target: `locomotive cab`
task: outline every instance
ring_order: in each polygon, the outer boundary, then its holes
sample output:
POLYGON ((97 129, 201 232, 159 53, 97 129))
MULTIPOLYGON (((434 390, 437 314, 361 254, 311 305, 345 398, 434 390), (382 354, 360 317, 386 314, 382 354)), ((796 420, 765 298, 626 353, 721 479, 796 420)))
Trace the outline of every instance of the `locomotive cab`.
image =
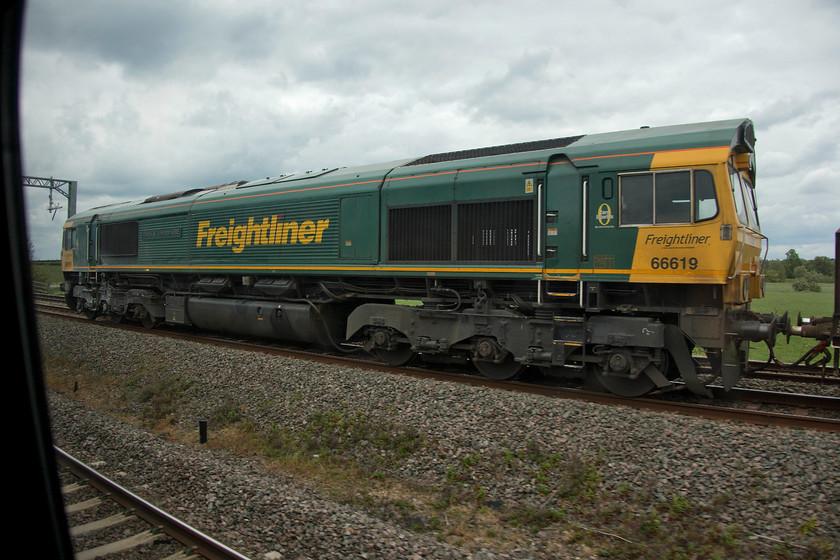
POLYGON ((749 341, 760 339, 772 344, 780 321, 765 323, 748 312, 750 299, 764 295, 760 261, 763 243, 754 195, 754 135, 752 122, 745 120, 712 138, 710 129, 700 126, 658 130, 644 129, 590 139, 592 146, 584 158, 570 152, 555 157, 549 169, 546 191, 546 256, 544 277, 547 303, 557 303, 553 366, 577 365, 612 392, 634 396, 654 389, 669 389, 680 376, 694 393, 707 393, 690 353, 695 348, 706 351, 712 364, 712 376, 722 375, 725 386, 731 387, 744 372, 749 341), (690 133, 693 142, 679 144, 679 137, 690 133))

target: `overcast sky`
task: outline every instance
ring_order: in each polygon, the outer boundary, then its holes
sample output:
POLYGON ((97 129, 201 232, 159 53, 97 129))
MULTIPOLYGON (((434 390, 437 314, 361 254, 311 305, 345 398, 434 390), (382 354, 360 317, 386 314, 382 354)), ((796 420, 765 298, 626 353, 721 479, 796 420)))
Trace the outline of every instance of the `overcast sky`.
MULTIPOLYGON (((78 181, 78 210, 179 190, 308 170, 372 163, 474 147, 651 126, 745 117, 756 122, 758 195, 763 233, 770 238, 770 258, 781 258, 792 247, 803 257, 834 256, 834 234, 840 225, 840 0, 637 1, 623 0, 401 1, 388 0, 164 1, 29 0, 26 13, 22 59, 21 124, 24 175, 78 181)), ((27 217, 37 259, 58 259, 66 201, 52 220, 46 189, 27 189, 27 217)))

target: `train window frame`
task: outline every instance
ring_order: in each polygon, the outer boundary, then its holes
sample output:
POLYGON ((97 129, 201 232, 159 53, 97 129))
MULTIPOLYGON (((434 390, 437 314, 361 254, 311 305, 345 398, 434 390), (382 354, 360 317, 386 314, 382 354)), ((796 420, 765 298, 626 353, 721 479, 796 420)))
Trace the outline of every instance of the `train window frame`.
POLYGON ((720 212, 720 206, 718 202, 713 173, 706 169, 694 169, 692 174, 693 182, 692 190, 693 200, 692 206, 694 223, 698 223, 715 219, 720 212), (705 197, 701 198, 698 194, 699 188, 709 188, 710 197, 705 197), (709 182, 705 184, 698 184, 698 175, 702 177, 707 177, 709 182), (708 201, 712 201, 714 211, 710 212, 706 209, 709 208, 708 201))
POLYGON ((754 187, 749 180, 736 168, 730 164, 729 171, 730 185, 738 219, 741 224, 754 231, 760 233, 760 225, 757 212, 757 204, 754 187), (738 185, 737 191, 735 183, 739 184, 738 185))
POLYGON ((745 201, 748 205, 748 215, 753 225, 751 226, 754 231, 760 233, 760 223, 758 213, 758 206, 754 187, 748 177, 742 177, 742 184, 746 190, 745 191, 745 201))
MULTIPOLYGON (((719 216, 720 208, 715 187, 714 175, 708 169, 686 168, 677 169, 622 173, 618 175, 619 187, 619 227, 660 226, 693 224, 711 220, 719 216), (657 177, 662 178, 670 174, 687 174, 688 199, 671 197, 657 198, 657 177), (626 199, 628 180, 649 179, 650 193, 633 193, 645 196, 641 202, 634 201, 632 205, 626 203, 631 199, 626 199), (703 173, 705 190, 702 200, 698 195, 697 173, 703 173), (669 205, 680 210, 665 217, 663 210, 658 210, 658 206, 667 211, 668 207, 668 198, 672 198, 669 205), (687 204, 685 208, 674 207, 674 203, 687 204), (707 203, 701 208, 700 201, 707 203), (658 214, 664 216, 660 220, 658 214), (635 217, 640 215, 643 219, 635 217)), ((667 184, 663 182, 663 194, 668 189, 667 184)), ((686 193, 677 193, 685 197, 686 193)))
POLYGON ((730 184, 737 217, 739 221, 742 225, 749 225, 749 220, 746 211, 746 206, 743 195, 743 186, 741 182, 741 176, 737 169, 730 166, 729 171, 730 184))
POLYGON ((77 249, 77 234, 75 228, 68 228, 64 230, 63 243, 63 249, 68 251, 77 249))
POLYGON ((654 173, 653 185, 654 189, 653 196, 654 202, 653 219, 655 225, 688 224, 692 223, 692 208, 693 204, 692 189, 692 174, 690 170, 680 170, 661 173, 654 173))
POLYGON ((653 212, 654 204, 654 173, 650 172, 619 174, 619 226, 626 226, 650 225, 654 223, 654 216, 653 212), (633 205, 625 204, 625 201, 631 200, 627 192, 631 188, 634 192, 633 205), (645 197, 639 202, 635 202, 640 197, 645 197))

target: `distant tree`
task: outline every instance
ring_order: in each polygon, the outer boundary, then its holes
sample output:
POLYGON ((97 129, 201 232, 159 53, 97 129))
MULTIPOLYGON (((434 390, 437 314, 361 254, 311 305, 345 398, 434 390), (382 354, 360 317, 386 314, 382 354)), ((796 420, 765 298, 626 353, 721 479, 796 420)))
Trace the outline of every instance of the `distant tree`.
POLYGON ((763 270, 767 281, 770 282, 784 282, 786 278, 786 272, 784 262, 780 260, 769 260, 765 262, 763 270))
POLYGON ((787 278, 794 278, 796 269, 804 264, 803 260, 802 260, 794 249, 789 249, 786 253, 786 259, 784 260, 784 264, 787 278))
POLYGON ((824 256, 816 256, 809 264, 809 268, 816 273, 829 278, 830 279, 834 279, 835 259, 824 256))

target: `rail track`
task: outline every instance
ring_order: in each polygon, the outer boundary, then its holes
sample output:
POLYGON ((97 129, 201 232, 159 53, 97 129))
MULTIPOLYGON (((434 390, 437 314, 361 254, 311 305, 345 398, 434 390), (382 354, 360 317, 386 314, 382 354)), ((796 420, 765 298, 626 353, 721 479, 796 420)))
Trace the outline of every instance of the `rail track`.
MULTIPOLYGON (((500 390, 525 392, 558 398, 575 399, 617 406, 625 406, 730 421, 840 432, 840 398, 796 393, 736 388, 727 392, 721 387, 712 387, 714 399, 702 399, 679 390, 643 398, 629 398, 567 386, 540 378, 526 378, 522 381, 494 381, 482 376, 456 371, 443 371, 417 367, 395 367, 365 359, 296 349, 282 348, 275 344, 236 340, 204 334, 199 335, 166 328, 152 330, 129 324, 114 324, 106 319, 91 322, 102 327, 117 327, 162 336, 170 336, 192 341, 295 357, 301 359, 373 369, 390 373, 472 384, 500 390)), ((840 384, 840 378, 816 374, 812 368, 796 368, 794 372, 787 371, 781 379, 788 382, 840 384)), ((36 301, 38 311, 85 322, 91 321, 65 308, 62 297, 36 301)))
POLYGON ((121 558, 164 558, 168 560, 204 558, 210 560, 247 560, 247 558, 145 501, 60 449, 56 448, 56 458, 62 480, 66 511, 76 560, 86 560, 112 555, 121 558))

